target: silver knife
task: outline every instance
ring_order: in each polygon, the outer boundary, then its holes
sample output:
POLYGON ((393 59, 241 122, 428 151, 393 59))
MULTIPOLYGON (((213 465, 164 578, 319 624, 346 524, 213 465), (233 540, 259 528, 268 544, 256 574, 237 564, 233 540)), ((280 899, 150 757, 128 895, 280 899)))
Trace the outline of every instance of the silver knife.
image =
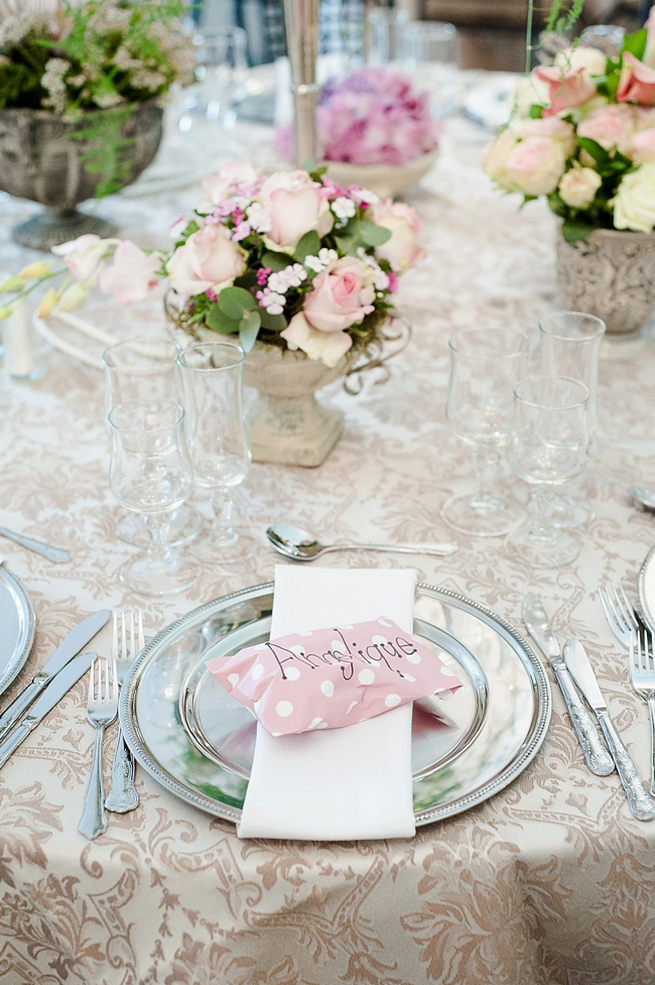
POLYGON ((0 743, 0 767, 4 765, 8 758, 45 716, 86 672, 97 655, 92 652, 86 652, 71 660, 55 677, 47 686, 21 721, 13 733, 0 743))
POLYGON ((72 630, 63 640, 46 663, 33 679, 4 711, 0 716, 0 739, 6 734, 54 676, 104 627, 111 615, 111 610, 103 609, 87 617, 72 630))
POLYGON ((607 706, 584 648, 578 640, 568 640, 564 646, 564 658, 573 677, 597 717, 606 739, 620 779, 625 791, 630 809, 637 820, 647 821, 655 819, 655 800, 648 794, 635 765, 620 737, 610 716, 607 706))
POLYGON ((560 647, 554 634, 541 599, 535 593, 527 593, 522 602, 522 617, 528 631, 547 658, 553 670, 573 726, 581 746, 584 759, 589 769, 596 775, 607 775, 614 771, 614 762, 601 738, 593 718, 580 696, 563 659, 560 647))

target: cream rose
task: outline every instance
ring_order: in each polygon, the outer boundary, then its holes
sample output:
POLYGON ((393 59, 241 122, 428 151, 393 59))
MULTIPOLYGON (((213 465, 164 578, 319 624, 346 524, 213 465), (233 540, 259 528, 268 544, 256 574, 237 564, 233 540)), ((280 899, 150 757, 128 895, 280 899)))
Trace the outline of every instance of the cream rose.
POLYGON ((617 193, 613 201, 613 221, 615 229, 624 229, 649 233, 655 229, 655 162, 649 162, 642 165, 635 171, 625 175, 619 185, 617 193))
POLYGON ((566 204, 573 208, 583 209, 588 207, 594 199, 596 192, 602 183, 600 175, 591 168, 584 167, 580 168, 571 168, 561 178, 558 189, 560 196, 566 204))
POLYGON ((244 252, 230 239, 227 229, 219 224, 206 226, 191 235, 184 244, 177 249, 167 264, 166 269, 173 289, 184 295, 193 295, 211 289, 216 292, 232 284, 235 278, 244 272, 246 264, 244 252))
POLYGON ((352 345, 352 338, 343 331, 325 333, 316 329, 311 326, 301 311, 293 317, 284 331, 280 332, 290 349, 301 349, 309 358, 322 361, 326 365, 330 367, 335 366, 352 345))
POLYGON ((300 170, 274 173, 263 183, 260 193, 261 203, 270 217, 270 228, 267 233, 266 242, 269 248, 292 253, 303 235, 314 229, 321 238, 331 231, 334 220, 322 187, 311 179, 307 172, 300 170))
POLYGON ((407 204, 388 199, 371 204, 370 215, 376 224, 390 230, 391 236, 385 243, 376 248, 376 252, 379 257, 387 260, 395 273, 402 273, 428 254, 419 241, 422 225, 415 210, 407 204))

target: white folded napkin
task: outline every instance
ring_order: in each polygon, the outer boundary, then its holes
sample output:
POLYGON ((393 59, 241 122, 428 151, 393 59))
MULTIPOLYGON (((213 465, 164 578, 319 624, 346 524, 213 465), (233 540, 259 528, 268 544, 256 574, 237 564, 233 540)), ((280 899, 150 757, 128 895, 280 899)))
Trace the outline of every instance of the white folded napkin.
MULTIPOLYGON (((410 837, 416 832, 412 801, 411 740, 412 702, 348 727, 273 737, 259 723, 251 775, 237 833, 241 837, 266 837, 319 840, 351 840, 369 838, 410 837)), ((412 632, 416 572, 412 569, 333 569, 317 567, 308 571, 304 566, 276 565, 271 637, 293 632, 305 632, 334 623, 352 623, 388 616, 407 632, 412 632)))

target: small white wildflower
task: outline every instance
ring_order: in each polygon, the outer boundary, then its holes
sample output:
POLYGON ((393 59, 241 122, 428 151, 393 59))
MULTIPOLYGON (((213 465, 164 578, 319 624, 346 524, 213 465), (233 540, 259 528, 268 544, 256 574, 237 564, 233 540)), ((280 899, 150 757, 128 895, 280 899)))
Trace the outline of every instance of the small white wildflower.
POLYGON ((355 203, 349 198, 341 196, 337 198, 332 202, 331 207, 333 214, 339 219, 348 219, 355 215, 356 211, 355 203))
POLYGON ((268 285, 271 291, 281 294, 285 294, 289 286, 283 272, 272 272, 268 279, 268 285))

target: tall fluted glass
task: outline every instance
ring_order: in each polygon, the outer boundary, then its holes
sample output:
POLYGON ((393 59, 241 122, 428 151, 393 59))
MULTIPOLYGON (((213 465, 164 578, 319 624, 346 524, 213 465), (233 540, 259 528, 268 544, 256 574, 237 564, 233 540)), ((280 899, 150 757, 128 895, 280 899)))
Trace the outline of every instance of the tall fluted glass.
POLYGON ((515 392, 515 416, 507 453, 508 461, 513 470, 531 486, 530 514, 527 522, 508 536, 505 545, 507 557, 533 568, 553 568, 569 563, 577 557, 580 548, 577 538, 569 531, 553 525, 553 504, 555 496, 565 483, 582 473, 586 463, 589 441, 589 391, 581 381, 563 377, 537 375, 524 378, 517 384, 515 392))
POLYGON ((520 523, 524 516, 523 506, 499 488, 499 463, 509 436, 513 411, 513 388, 526 370, 529 347, 527 335, 510 328, 467 328, 456 332, 449 341, 450 361, 450 374, 446 405, 446 417, 454 431, 473 451, 476 482, 473 490, 453 496, 444 503, 441 515, 450 526, 464 533, 481 536, 503 535, 520 523))
POLYGON ((197 550, 219 563, 238 561, 250 555, 254 547, 252 539, 234 526, 232 490, 245 479, 250 467, 251 457, 243 410, 242 387, 244 352, 238 344, 226 341, 193 344, 184 349, 179 358, 185 384, 186 404, 189 415, 189 438, 194 480, 200 486, 213 491, 213 518, 209 538, 197 545, 197 550))
POLYGON ((184 409, 173 400, 151 400, 146 402, 128 401, 115 405, 108 415, 111 443, 109 474, 111 491, 121 506, 144 517, 149 537, 147 549, 128 563, 120 573, 121 581, 131 590, 141 594, 157 596, 183 591, 195 582, 198 573, 192 561, 171 547, 166 536, 170 514, 183 504, 190 492, 192 483, 191 466, 183 427, 184 409))

